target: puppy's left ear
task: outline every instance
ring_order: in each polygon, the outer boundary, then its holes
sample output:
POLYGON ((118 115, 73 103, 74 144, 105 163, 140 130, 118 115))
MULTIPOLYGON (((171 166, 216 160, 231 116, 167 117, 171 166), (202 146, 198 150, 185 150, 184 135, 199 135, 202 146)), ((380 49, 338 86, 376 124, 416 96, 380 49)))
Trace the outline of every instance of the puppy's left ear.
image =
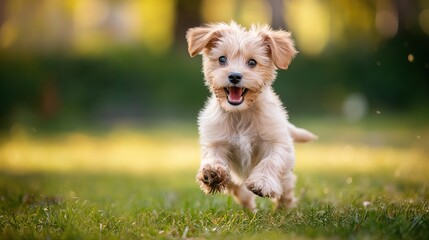
POLYGON ((218 39, 220 35, 218 30, 217 30, 212 27, 208 26, 209 27, 198 27, 189 29, 186 34, 186 38, 188 43, 188 51, 191 57, 193 57, 198 54, 202 52, 204 48, 210 47, 216 39, 218 39))
POLYGON ((291 37, 291 34, 292 33, 280 30, 276 31, 270 30, 264 33, 264 40, 268 47, 268 54, 270 55, 272 60, 277 67, 281 69, 287 69, 290 63, 297 53, 298 53, 294 46, 294 43, 291 37))

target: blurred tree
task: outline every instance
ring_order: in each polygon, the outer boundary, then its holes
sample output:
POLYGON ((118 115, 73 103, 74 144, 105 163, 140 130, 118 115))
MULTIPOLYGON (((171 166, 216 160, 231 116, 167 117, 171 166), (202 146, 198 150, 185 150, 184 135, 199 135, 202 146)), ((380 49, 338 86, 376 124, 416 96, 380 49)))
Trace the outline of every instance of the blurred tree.
POLYGON ((188 28, 198 26, 202 24, 201 10, 201 6, 202 0, 177 0, 176 5, 176 19, 175 23, 176 25, 174 29, 175 33, 175 38, 174 42, 178 47, 182 47, 186 45, 185 36, 186 32, 188 28))
POLYGON ((270 5, 272 14, 271 15, 271 26, 275 29, 281 28, 282 29, 287 29, 287 26, 285 21, 284 12, 285 14, 284 7, 284 0, 267 0, 268 4, 270 5))
POLYGON ((0 28, 5 20, 5 11, 6 1, 8 0, 0 0, 0 28))
POLYGON ((398 34, 400 34, 404 32, 404 31, 408 32, 414 30, 415 27, 418 26, 418 7, 416 1, 402 0, 393 0, 392 2, 395 6, 395 10, 397 11, 398 17, 398 34))

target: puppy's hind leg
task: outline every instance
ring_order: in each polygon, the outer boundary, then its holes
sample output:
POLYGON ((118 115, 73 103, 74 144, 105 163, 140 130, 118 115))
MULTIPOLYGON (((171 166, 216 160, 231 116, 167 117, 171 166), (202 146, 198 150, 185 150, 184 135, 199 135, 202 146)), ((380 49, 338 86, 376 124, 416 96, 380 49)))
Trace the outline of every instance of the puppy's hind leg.
POLYGON ((281 179, 282 184, 283 188, 283 192, 280 198, 274 200, 277 209, 289 209, 297 206, 297 199, 295 196, 294 191, 296 183, 297 178, 295 174, 294 174, 290 171, 286 176, 281 179))
POLYGON ((233 196, 234 200, 239 204, 253 212, 257 212, 255 200, 255 195, 243 185, 244 184, 238 185, 233 183, 229 183, 228 189, 229 193, 233 196))

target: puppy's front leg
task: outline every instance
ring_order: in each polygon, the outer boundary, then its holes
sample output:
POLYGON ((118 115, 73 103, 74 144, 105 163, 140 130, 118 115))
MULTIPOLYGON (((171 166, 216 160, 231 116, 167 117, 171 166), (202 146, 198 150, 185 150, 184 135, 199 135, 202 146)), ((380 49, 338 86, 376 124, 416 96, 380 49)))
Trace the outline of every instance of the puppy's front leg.
POLYGON ((258 196, 279 199, 283 194, 283 184, 282 182, 283 178, 289 174, 293 168, 295 160, 293 146, 292 148, 292 143, 286 142, 278 142, 276 143, 265 143, 261 145, 261 149, 263 149, 264 154, 263 154, 260 162, 258 163, 245 183, 246 187, 258 196))
POLYGON ((226 160, 227 149, 226 146, 222 146, 221 144, 214 144, 211 146, 202 146, 202 160, 200 168, 197 173, 196 179, 199 184, 201 189, 207 194, 213 194, 219 192, 223 192, 226 188, 230 180, 230 175, 226 160))

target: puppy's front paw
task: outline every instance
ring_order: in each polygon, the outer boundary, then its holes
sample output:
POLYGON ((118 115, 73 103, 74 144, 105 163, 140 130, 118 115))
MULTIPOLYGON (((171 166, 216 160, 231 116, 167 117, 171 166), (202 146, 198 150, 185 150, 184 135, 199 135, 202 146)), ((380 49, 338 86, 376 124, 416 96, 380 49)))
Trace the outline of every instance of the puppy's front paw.
POLYGON ((197 174, 196 178, 200 185, 200 188, 207 194, 212 194, 224 191, 227 185, 230 180, 230 175, 226 167, 220 164, 216 164, 212 166, 211 165, 207 165, 200 169, 197 174))
POLYGON ((282 189, 281 190, 281 186, 278 182, 271 179, 271 180, 265 177, 257 179, 250 179, 246 181, 245 186, 251 191, 255 194, 261 197, 276 198, 280 198, 282 189))

